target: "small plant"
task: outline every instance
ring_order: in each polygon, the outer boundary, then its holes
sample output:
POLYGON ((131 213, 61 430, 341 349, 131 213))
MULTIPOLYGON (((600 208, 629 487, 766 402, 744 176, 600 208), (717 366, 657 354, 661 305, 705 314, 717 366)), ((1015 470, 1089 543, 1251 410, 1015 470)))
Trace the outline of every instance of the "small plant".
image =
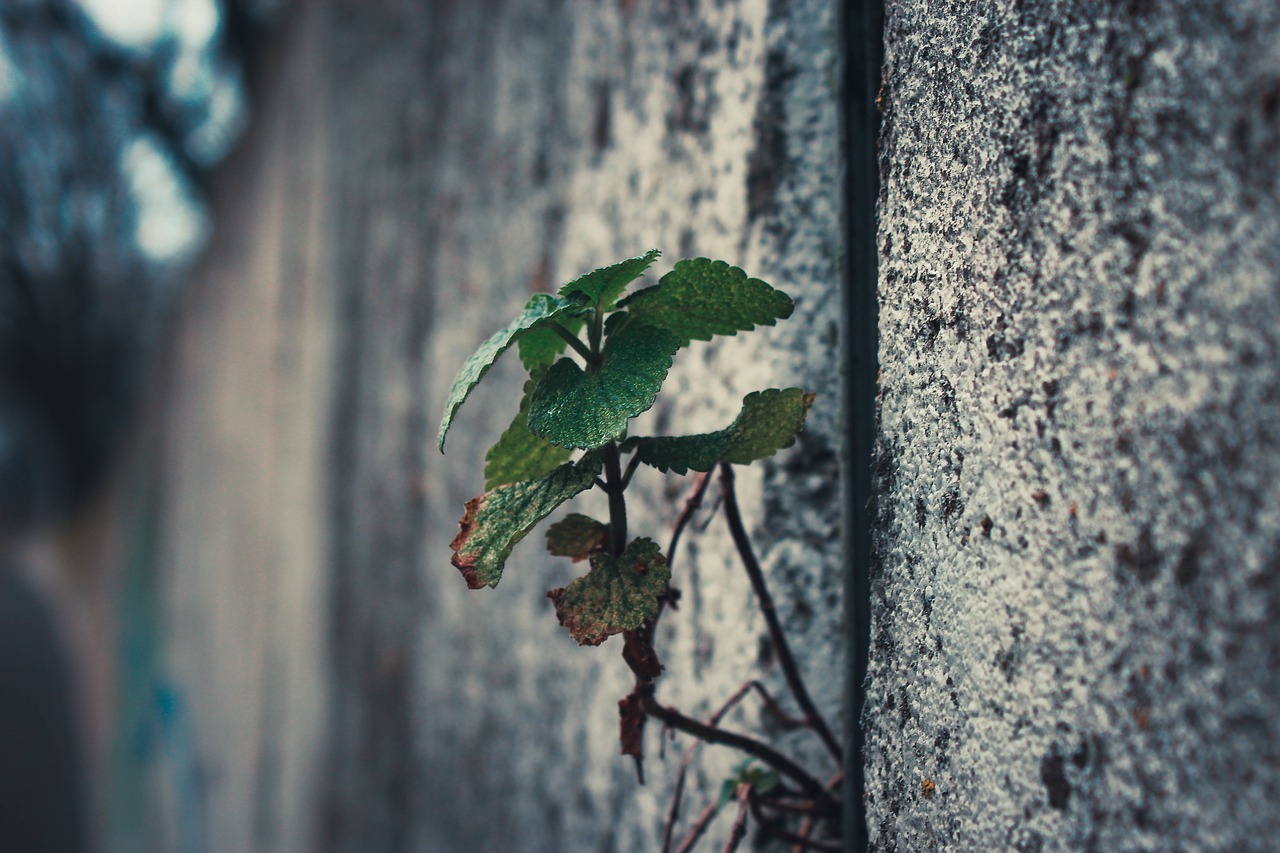
MULTIPOLYGON (((437 435, 441 452, 457 410, 503 352, 515 344, 529 376, 517 414, 486 455, 485 493, 467 502, 453 547, 453 562, 471 588, 497 587, 513 547, 558 506, 595 486, 609 499, 607 521, 573 512, 547 529, 547 548, 552 554, 590 563, 587 574, 548 594, 560 622, 580 645, 598 645, 614 634, 623 634, 623 657, 637 679, 633 692, 620 701, 622 754, 634 756, 643 782, 641 734, 649 717, 704 741, 735 747, 769 768, 746 761, 723 787, 721 801, 710 804, 679 849, 690 850, 717 811, 732 798, 740 803, 733 838, 741 840, 748 811, 766 833, 794 842, 798 849, 840 849, 811 837, 820 822, 834 824, 840 807, 832 792, 840 777, 825 784, 764 742, 719 728, 719 719, 754 689, 770 710, 786 722, 776 702, 757 681, 748 682, 706 723, 657 702, 654 683, 663 670, 652 641, 663 607, 675 601, 670 568, 681 533, 702 499, 712 470, 719 468, 725 517, 761 607, 788 684, 805 717, 792 723, 814 729, 839 765, 842 751, 802 683, 737 509, 731 466, 766 458, 793 443, 815 398, 800 388, 762 390, 747 395, 735 421, 717 432, 682 436, 629 437, 629 421, 651 408, 679 349, 718 335, 731 335, 790 317, 794 305, 788 296, 725 262, 698 258, 677 262, 658 284, 622 295, 660 256, 653 251, 583 275, 550 294, 533 295, 517 320, 490 337, 464 364, 453 385, 437 435), (651 538, 628 539, 625 493, 640 464, 675 473, 701 472, 665 554, 651 538), (789 830, 775 813, 804 821, 799 831, 789 830)), ((664 837, 664 851, 670 850, 687 768, 697 743, 682 762, 664 837)))

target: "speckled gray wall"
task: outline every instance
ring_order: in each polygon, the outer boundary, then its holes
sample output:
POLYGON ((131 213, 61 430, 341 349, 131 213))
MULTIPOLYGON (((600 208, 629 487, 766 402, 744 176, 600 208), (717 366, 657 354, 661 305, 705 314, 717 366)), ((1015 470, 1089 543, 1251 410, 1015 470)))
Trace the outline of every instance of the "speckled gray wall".
POLYGON ((867 712, 868 801, 873 847, 888 850, 1270 850, 1280 834, 1280 298, 1280 9, 1271 2, 892 3, 888 4, 881 201, 881 398, 872 658, 867 712))
MULTIPOLYGON (((829 3, 506 3, 436 21, 456 75, 432 162, 431 213, 437 220, 419 285, 433 288, 434 313, 424 339, 428 381, 407 391, 435 423, 461 360, 529 297, 592 268, 657 247, 665 253, 654 268, 660 275, 678 258, 700 255, 728 259, 796 297, 796 315, 778 326, 682 352, 646 428, 698 431, 728 424, 751 389, 802 384, 820 397, 798 445, 739 476, 744 506, 820 707, 838 720, 843 690, 838 448, 841 383, 838 365, 841 234, 836 7, 829 3)), ((509 419, 520 379, 513 364, 501 363, 461 411, 444 458, 424 439, 421 463, 432 479, 420 543, 418 632, 409 672, 414 680, 415 843, 432 850, 655 850, 683 740, 660 750, 660 726, 648 726, 646 786, 637 785, 633 764, 618 754, 618 703, 632 684, 616 639, 598 648, 577 648, 555 619, 544 591, 568 582, 580 569, 544 556, 538 532, 521 544, 497 590, 469 591, 448 561, 463 501, 482 490, 481 455, 509 419), (494 803, 481 818, 458 803, 494 803)), ((667 668, 658 697, 703 717, 755 672, 780 685, 758 614, 719 517, 679 557, 674 582, 683 592, 680 610, 665 621, 657 643, 667 668)), ((666 540, 689 480, 640 472, 629 518, 632 533, 666 540)), ((685 812, 686 826, 739 759, 728 751, 710 749, 685 812)), ((835 770, 813 737, 791 734, 777 741, 828 778, 835 770)), ((712 828, 707 846, 722 846, 732 818, 731 809, 712 828)), ((750 707, 729 725, 761 732, 758 708, 750 707)), ((579 511, 600 512, 599 494, 588 494, 579 511)))

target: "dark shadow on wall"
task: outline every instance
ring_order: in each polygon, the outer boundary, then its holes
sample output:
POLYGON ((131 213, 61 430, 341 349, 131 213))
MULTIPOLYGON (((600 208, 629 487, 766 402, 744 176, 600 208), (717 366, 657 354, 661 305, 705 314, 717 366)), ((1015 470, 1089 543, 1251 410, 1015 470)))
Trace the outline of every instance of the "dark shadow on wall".
POLYGON ((48 611, 23 579, 9 566, 0 566, 0 850, 51 853, 74 853, 85 850, 85 829, 81 766, 77 760, 78 736, 74 720, 70 669, 48 611))

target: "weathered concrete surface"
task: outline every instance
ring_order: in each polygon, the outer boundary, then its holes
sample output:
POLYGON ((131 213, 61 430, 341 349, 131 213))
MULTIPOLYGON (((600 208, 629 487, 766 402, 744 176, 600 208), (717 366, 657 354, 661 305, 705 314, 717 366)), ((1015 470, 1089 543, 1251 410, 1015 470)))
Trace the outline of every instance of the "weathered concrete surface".
POLYGON ((1276 370, 1280 360, 1280 9, 1272 2, 1069 4, 896 2, 889 5, 884 105, 881 288, 882 378, 878 567, 868 720, 868 782, 873 842, 879 850, 1272 850, 1280 827, 1280 404, 1276 370))
MULTIPOLYGON (((163 715, 122 706, 118 737, 132 756, 144 725, 163 721, 162 733, 138 759, 141 769, 117 768, 112 799, 119 802, 129 774, 142 775, 149 800, 138 815, 113 814, 113 850, 290 851, 312 851, 325 760, 328 545, 327 497, 333 477, 328 464, 337 314, 328 231, 332 218, 330 153, 313 131, 325 118, 326 94, 313 86, 323 67, 318 16, 305 9, 285 32, 264 71, 253 134, 220 171, 213 201, 219 222, 173 331, 159 404, 159 439, 140 448, 144 469, 156 471, 156 521, 154 571, 159 589, 158 671, 144 692, 167 695, 163 715)), ((126 642, 121 668, 122 700, 128 696, 132 648, 126 642)), ((139 619, 125 598, 124 617, 139 619)))
MULTIPOLYGON (((511 418, 522 378, 507 357, 463 409, 443 458, 434 449, 434 430, 454 374, 468 353, 537 291, 653 246, 667 251, 655 272, 688 255, 724 257, 793 294, 798 311, 785 325, 685 351, 647 425, 697 432, 729 423, 747 391, 799 383, 820 395, 799 445, 739 476, 741 502, 816 699, 838 729, 843 686, 840 530, 838 526, 840 214, 837 34, 832 4, 494 2, 445 4, 352 1, 303 4, 286 64, 217 212, 218 241, 178 339, 165 457, 165 553, 174 680, 191 696, 213 850, 654 850, 684 739, 660 748, 658 726, 649 726, 646 787, 618 752, 617 702, 631 687, 618 642, 579 650, 557 623, 545 593, 576 571, 541 554, 537 534, 519 547, 498 590, 469 592, 448 559, 463 501, 482 490, 482 453, 511 418)), ((661 700, 702 717, 751 676, 781 686, 748 586, 718 519, 687 539, 675 569, 683 604, 663 621, 661 700)), ((665 541, 687 484, 641 472, 630 527, 665 541)), ((709 749, 684 813, 686 826, 739 758, 709 749)), ((812 735, 767 733, 826 779, 834 768, 812 735)), ((739 730, 764 731, 757 707, 729 718, 739 730)), ((707 843, 722 843, 730 821, 722 816, 707 843)))

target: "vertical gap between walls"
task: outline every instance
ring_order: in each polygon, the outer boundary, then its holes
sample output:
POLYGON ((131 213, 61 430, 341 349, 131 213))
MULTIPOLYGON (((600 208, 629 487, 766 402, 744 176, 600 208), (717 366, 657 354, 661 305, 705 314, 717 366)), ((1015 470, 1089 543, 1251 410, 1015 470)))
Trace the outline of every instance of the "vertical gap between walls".
POLYGON ((863 758, 864 734, 861 722, 870 649, 870 582, 872 557, 871 466, 877 426, 878 322, 877 284, 878 278, 877 202, 879 191, 878 142, 880 122, 876 103, 883 59, 884 0, 848 0, 843 7, 842 33, 844 44, 842 123, 846 155, 845 184, 846 249, 844 259, 844 366, 846 370, 844 513, 846 564, 845 592, 847 668, 845 725, 846 773, 842 791, 845 849, 859 853, 868 849, 863 758))

